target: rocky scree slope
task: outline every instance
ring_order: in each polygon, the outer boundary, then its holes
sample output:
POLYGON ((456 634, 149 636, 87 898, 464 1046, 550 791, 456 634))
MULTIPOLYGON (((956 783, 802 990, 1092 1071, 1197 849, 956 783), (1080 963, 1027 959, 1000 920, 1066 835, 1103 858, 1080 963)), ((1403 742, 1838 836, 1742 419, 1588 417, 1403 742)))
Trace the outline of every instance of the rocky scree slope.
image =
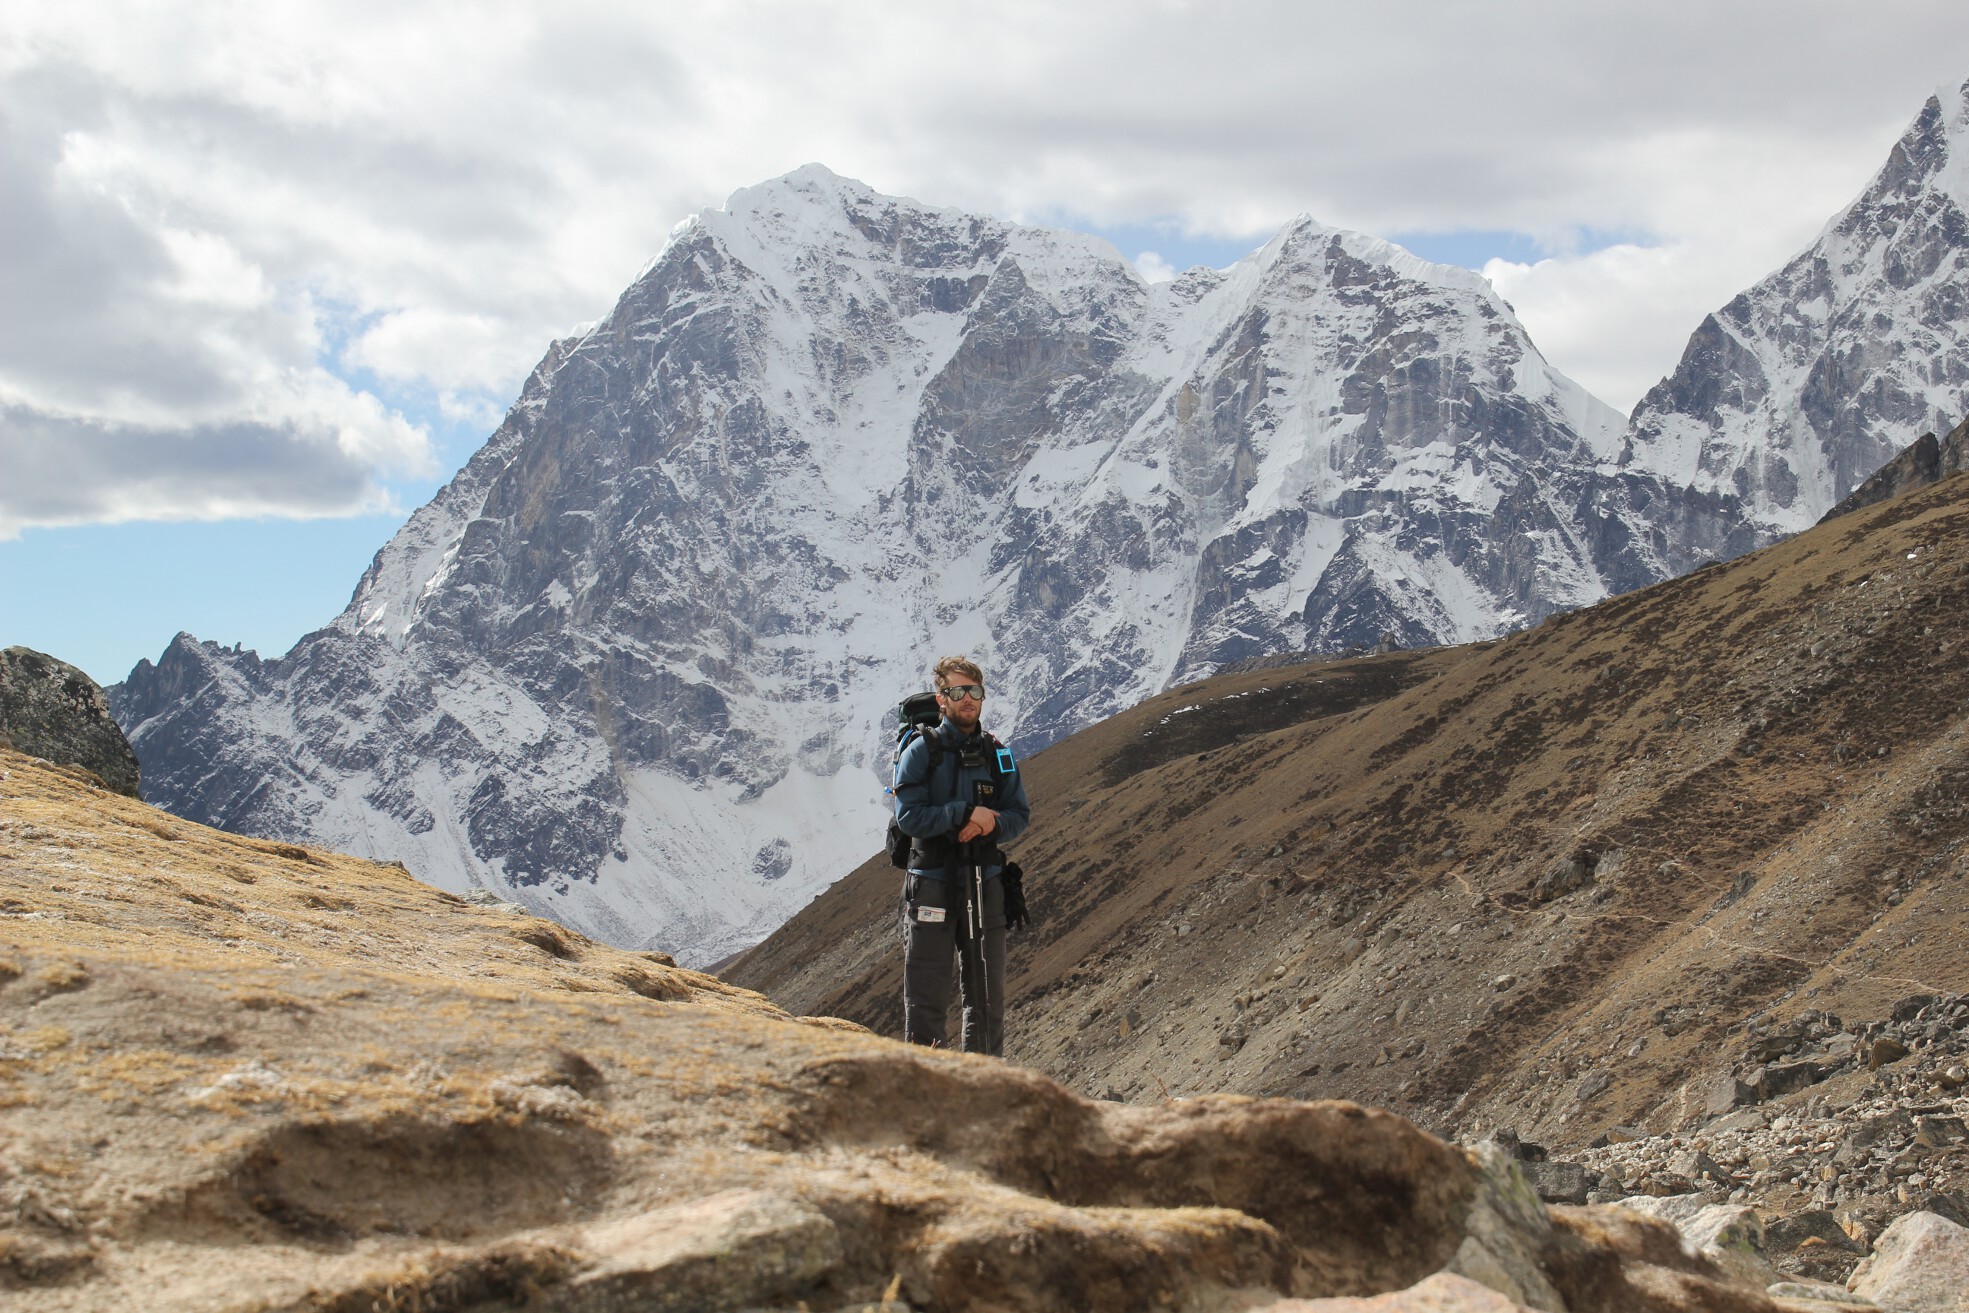
POLYGON ((998 726, 1024 752, 1225 662, 1279 650, 1469 641, 1656 580, 1687 562, 1652 522, 1673 491, 1615 467, 1620 417, 1549 367, 1484 279, 1302 218, 1242 262, 1151 287, 1105 242, 886 197, 815 166, 757 187, 688 222, 600 323, 552 348, 490 443, 379 553, 344 614, 275 661, 181 637, 112 692, 115 710, 145 763, 147 799, 198 822, 395 860, 454 893, 479 885, 605 940, 707 962, 755 941, 867 853, 878 832, 891 709, 941 651, 968 648, 988 666, 998 726))
POLYGON ((1763 1018, 1750 1023, 1735 1066, 1713 1078, 1708 1094, 1713 1114, 1698 1127, 1679 1135, 1647 1135, 1632 1127, 1616 1127, 1592 1148, 1562 1158, 1519 1144, 1527 1172, 1548 1197, 1597 1202, 1633 1195, 1677 1199, 1685 1208, 1728 1203, 1753 1206, 1766 1220, 1764 1249, 1781 1271, 1807 1278, 1844 1281, 1895 1219, 1920 1210, 1969 1227, 1969 996, 1915 994, 1897 1002, 1890 1016, 1860 1025, 1815 1009, 1782 1024, 1763 1018))
MULTIPOLYGON (((1619 1202, 1674 1221, 1688 1235, 1701 1214, 1743 1225, 1744 1248, 1772 1267, 1772 1276, 1841 1283, 1859 1275, 1859 1263, 1896 1228, 1924 1215, 1969 1228, 1969 1067, 1969 996, 1915 994, 1898 1001, 1889 1019, 1852 1024, 1824 1011, 1808 1011, 1785 1025, 1755 1018, 1745 1029, 1750 1042, 1732 1067, 1709 1084, 1709 1119, 1680 1134, 1649 1134, 1635 1126, 1614 1126, 1587 1149, 1561 1156, 1502 1127, 1490 1139, 1519 1162, 1531 1185, 1549 1202, 1619 1202)), ((1969 1260, 1969 1229, 1958 1246, 1969 1260)))
MULTIPOLYGON (((1663 1133, 1697 1125, 1752 1026, 1791 1025, 1808 1012, 1880 1018, 1909 991, 1951 995, 1969 988, 1969 901, 1969 476, 1958 475, 1734 561, 1576 612, 1496 642, 1250 671, 1178 688, 1056 745, 1024 764, 1037 820, 1017 849, 1039 924, 1011 940, 1009 1055, 1084 1092, 1140 1102, 1207 1091, 1354 1098, 1387 1105, 1446 1135, 1510 1127, 1557 1150, 1580 1149, 1616 1125, 1663 1133)), ((725 973, 793 1011, 840 1015, 895 1034, 901 1017, 896 872, 870 863, 836 886, 725 973)))
POLYGON ((206 830, 13 754, 0 751, 0 1255, 0 1292, 16 1310, 425 1310, 806 1310, 1342 1313, 1346 1310, 1799 1313, 1683 1250, 1669 1225, 1612 1209, 1545 1209, 1503 1154, 1456 1149, 1394 1115, 1349 1104, 1218 1098, 1130 1108, 1081 1099, 1040 1075, 991 1060, 907 1048, 839 1022, 796 1023, 755 995, 649 957, 603 946, 509 907, 469 905, 368 860, 206 830))

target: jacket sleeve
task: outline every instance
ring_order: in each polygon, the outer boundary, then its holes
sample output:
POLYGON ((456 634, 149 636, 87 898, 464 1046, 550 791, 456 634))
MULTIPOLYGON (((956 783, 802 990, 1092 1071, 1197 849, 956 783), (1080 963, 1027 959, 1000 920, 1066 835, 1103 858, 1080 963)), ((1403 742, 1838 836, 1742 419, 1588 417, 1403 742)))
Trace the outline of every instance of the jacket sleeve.
POLYGON ((928 746, 920 736, 908 745, 897 763, 894 792, 897 824, 904 833, 919 839, 956 833, 960 829, 966 808, 961 800, 938 804, 932 802, 928 746))
POLYGON ((1016 767, 1004 783, 994 840, 1001 844, 1009 843, 1019 837, 1030 824, 1030 808, 1023 782, 1023 771, 1016 767))

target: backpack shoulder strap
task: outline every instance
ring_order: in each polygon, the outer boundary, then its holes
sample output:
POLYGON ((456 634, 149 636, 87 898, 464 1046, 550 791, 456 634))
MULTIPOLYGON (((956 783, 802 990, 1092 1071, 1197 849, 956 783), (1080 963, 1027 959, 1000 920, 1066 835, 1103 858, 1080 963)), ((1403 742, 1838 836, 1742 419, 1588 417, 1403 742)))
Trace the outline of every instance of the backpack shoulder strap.
POLYGON ((913 742, 920 741, 924 743, 926 754, 925 785, 931 785, 946 749, 934 727, 912 726, 902 737, 896 749, 896 759, 898 763, 913 742))

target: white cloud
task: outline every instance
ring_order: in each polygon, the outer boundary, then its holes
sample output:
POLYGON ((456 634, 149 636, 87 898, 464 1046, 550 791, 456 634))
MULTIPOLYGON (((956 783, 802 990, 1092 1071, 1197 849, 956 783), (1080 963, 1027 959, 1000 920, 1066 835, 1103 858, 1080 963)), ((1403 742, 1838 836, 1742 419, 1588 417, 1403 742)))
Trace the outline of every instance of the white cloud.
POLYGON ((388 311, 366 327, 342 354, 347 364, 369 370, 380 378, 403 382, 438 382, 452 389, 493 389, 505 387, 532 366, 544 350, 544 342, 521 343, 497 317, 481 312, 452 312, 436 306, 419 305, 388 311))
POLYGON ((326 369, 437 397, 442 413, 494 420, 559 326, 602 314, 681 216, 812 159, 885 190, 1012 217, 1072 214, 1100 224, 1257 238, 1298 212, 1375 233, 1509 230, 1545 238, 1553 250, 1581 229, 1635 235, 1637 245, 1492 271, 1555 362, 1623 405, 1669 367, 1701 315, 1771 269, 1859 189, 1932 86, 1968 73, 1969 8, 1951 0, 1761 0, 1723 7, 1673 0, 1582 6, 1510 0, 1484 5, 1357 6, 1262 0, 1203 6, 1108 0, 1009 0, 991 11, 868 0, 679 7, 615 3, 420 5, 303 0, 277 5, 73 1, 13 11, 0 44, 0 392, 27 434, 151 433, 157 458, 266 465, 226 497, 198 497, 196 478, 149 477, 87 505, 6 484, 4 515, 205 515, 248 503, 274 514, 361 508, 393 471, 431 459, 422 433, 326 369))
POLYGON ((502 421, 507 405, 493 400, 483 393, 467 393, 445 390, 437 394, 438 413, 448 421, 473 427, 489 434, 502 421))
POLYGON ((1135 257, 1135 264, 1142 277, 1149 283, 1158 283, 1171 281, 1178 272, 1170 263, 1155 251, 1143 251, 1135 257))
MULTIPOLYGON (((1661 179, 1660 191, 1635 213, 1642 227, 1675 235, 1660 244, 1621 243, 1588 253, 1566 254, 1528 264, 1493 259, 1483 271, 1517 312, 1550 362, 1625 413, 1673 367, 1697 324, 1761 276, 1776 269, 1811 244, 1830 217, 1858 194, 1873 168, 1836 182, 1814 169, 1819 150, 1803 142, 1754 144, 1711 131, 1664 134, 1634 146, 1649 175, 1661 179), (1702 179, 1734 178, 1736 188, 1727 205, 1720 204, 1702 179)), ((1884 164, 1888 150, 1876 141, 1872 168, 1884 164)))
POLYGON ((0 136, 0 208, 8 238, 0 247, 0 440, 0 540, 32 525, 266 515, 348 514, 387 506, 384 477, 427 472, 433 464, 427 434, 316 364, 322 336, 316 304, 303 285, 280 282, 241 247, 241 233, 210 229, 112 184, 100 93, 86 79, 43 71, 8 77, 0 136))

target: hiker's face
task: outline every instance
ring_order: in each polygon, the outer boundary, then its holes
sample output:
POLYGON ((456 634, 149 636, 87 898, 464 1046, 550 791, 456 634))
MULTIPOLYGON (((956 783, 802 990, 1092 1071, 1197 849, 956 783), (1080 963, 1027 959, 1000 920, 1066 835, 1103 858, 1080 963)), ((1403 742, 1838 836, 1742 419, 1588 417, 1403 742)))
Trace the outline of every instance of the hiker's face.
POLYGON ((962 729, 973 730, 979 722, 982 705, 981 698, 970 696, 954 697, 947 694, 945 689, 956 688, 968 690, 982 687, 967 677, 953 673, 937 691, 938 704, 945 717, 962 729))

